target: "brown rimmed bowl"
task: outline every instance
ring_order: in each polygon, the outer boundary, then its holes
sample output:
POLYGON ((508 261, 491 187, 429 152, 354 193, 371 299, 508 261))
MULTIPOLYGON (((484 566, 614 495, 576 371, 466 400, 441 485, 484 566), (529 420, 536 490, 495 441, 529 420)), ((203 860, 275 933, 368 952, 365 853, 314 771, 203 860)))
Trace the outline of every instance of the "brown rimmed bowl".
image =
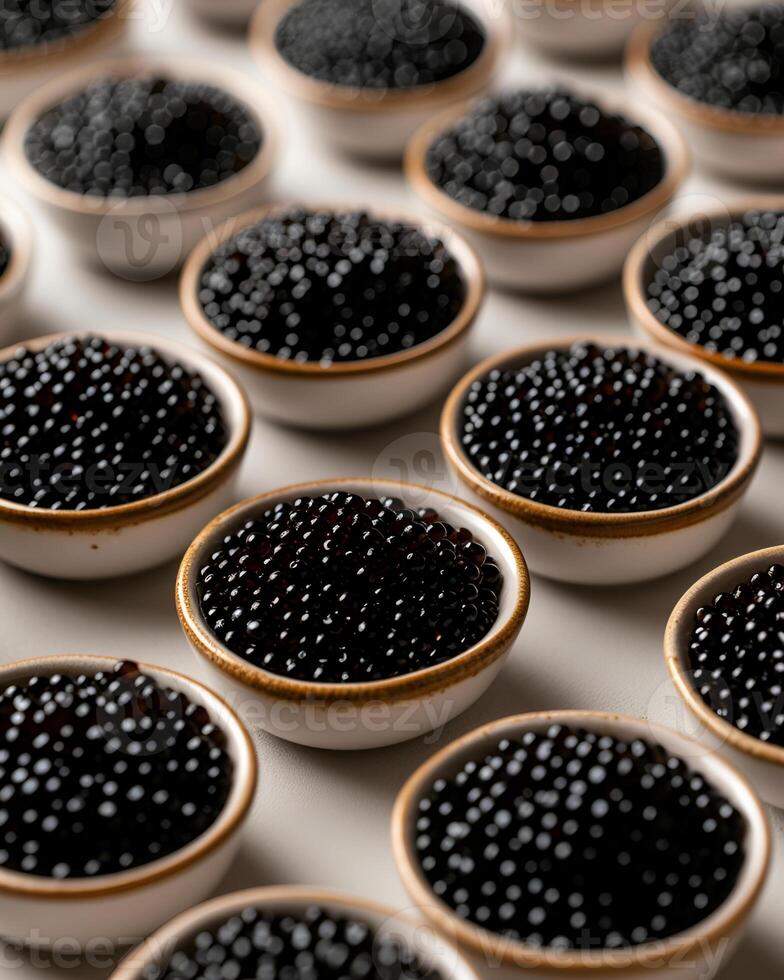
POLYGON ((657 112, 639 107, 630 100, 612 100, 575 91, 593 101, 602 110, 621 114, 630 121, 643 127, 657 142, 663 153, 665 167, 662 179, 651 191, 627 205, 607 214, 570 220, 550 221, 516 220, 494 216, 459 203, 431 180, 426 168, 427 153, 433 142, 471 112, 476 102, 466 103, 449 109, 429 120, 415 133, 406 151, 405 172, 409 184, 431 214, 455 227, 481 255, 490 281, 507 289, 532 293, 573 291, 613 279, 619 274, 631 246, 658 216, 665 212, 689 170, 688 152, 682 137, 666 117, 657 112))
MULTIPOLYGON (((287 211, 296 204, 286 203, 261 208, 230 219, 202 240, 186 261, 180 281, 180 304, 189 326, 228 370, 243 384, 257 413, 282 423, 309 429, 340 429, 370 426, 401 417, 427 405, 444 393, 466 367, 469 335, 482 304, 485 290, 482 266, 474 250, 452 228, 411 215, 369 207, 361 208, 375 218, 406 222, 441 240, 459 268, 467 293, 457 317, 445 329, 428 340, 403 351, 357 361, 335 362, 325 368, 318 362, 300 362, 283 359, 248 348, 227 338, 205 315, 198 298, 202 271, 214 251, 224 242, 268 216, 287 211)), ((356 210, 358 205, 335 204, 306 204, 302 207, 331 211, 356 210)))
POLYGON ((741 358, 731 358, 691 342, 659 320, 647 305, 647 289, 666 256, 695 237, 702 238, 740 218, 749 211, 772 211, 784 213, 784 196, 743 198, 728 205, 718 205, 714 208, 661 221, 640 238, 628 256, 624 272, 623 288, 628 315, 633 329, 640 335, 666 347, 692 355, 728 374, 747 394, 759 413, 765 435, 778 438, 784 437, 784 362, 745 361, 741 358))
POLYGON ((781 183, 781 161, 784 157, 784 116, 751 114, 709 105, 687 96, 668 83, 655 69, 651 61, 651 47, 663 29, 660 19, 640 26, 631 37, 626 51, 626 71, 637 94, 675 122, 686 140, 698 167, 728 178, 759 184, 781 183))
POLYGON ((742 731, 716 714, 695 689, 688 653, 691 635, 695 625, 695 614, 700 607, 711 605, 718 593, 731 592, 757 572, 764 572, 773 564, 784 563, 784 545, 743 555, 715 568, 688 590, 675 606, 666 628, 664 646, 666 663, 670 678, 679 696, 679 704, 684 704, 688 712, 685 718, 680 711, 676 716, 679 727, 688 728, 698 740, 724 756, 750 779, 764 800, 777 807, 784 808, 784 747, 765 742, 742 731))
POLYGON ((0 200, 0 238, 10 254, 8 265, 0 277, 0 343, 6 343, 13 339, 13 333, 20 315, 32 263, 33 241, 32 226, 27 216, 12 200, 4 196, 0 200))
MULTIPOLYGON (((34 947, 48 947, 65 940, 83 947, 95 941, 140 940, 160 923, 208 895, 224 874, 239 846, 242 827, 249 814, 257 782, 257 761, 252 741, 238 717, 213 691, 196 681, 168 669, 139 662, 140 668, 165 687, 183 692, 191 702, 204 706, 227 737, 227 750, 234 764, 233 784, 226 804, 214 823, 190 844, 162 858, 130 870, 88 878, 57 880, 0 868, 0 913, 3 936, 34 947)), ((33 676, 93 674, 112 667, 118 658, 72 654, 18 661, 0 668, 0 683, 5 687, 33 676)))
POLYGON ((11 172, 24 189, 40 203, 80 256, 124 279, 142 281, 163 277, 178 268, 199 240, 226 218, 262 200, 279 153, 280 131, 277 112, 263 88, 251 78, 229 67, 185 57, 140 56, 105 60, 66 72, 22 101, 10 117, 3 135, 3 148, 11 172), (30 164, 25 151, 26 134, 35 122, 68 97, 81 92, 92 83, 109 78, 129 78, 149 75, 211 85, 232 96, 248 113, 263 137, 259 152, 241 171, 211 187, 164 195, 119 198, 91 196, 64 189, 44 177, 30 164))
POLYGON ((479 963, 492 965, 490 972, 501 980, 544 980, 580 976, 611 978, 671 980, 686 976, 710 979, 736 944, 759 897, 769 869, 771 850, 771 835, 766 815, 753 789, 739 772, 713 753, 675 731, 644 720, 618 714, 586 711, 558 711, 518 715, 492 722, 455 741, 425 762, 406 783, 396 801, 392 819, 392 838, 396 864, 409 895, 427 921, 479 963), (746 861, 733 891, 723 905, 693 929, 666 940, 617 950, 595 949, 580 951, 539 948, 498 935, 460 918, 444 901, 435 895, 421 869, 415 847, 417 808, 436 778, 453 778, 467 762, 492 752, 502 738, 516 739, 527 731, 544 732, 553 724, 568 725, 626 740, 639 739, 660 744, 710 781, 747 820, 746 861))
POLYGON ((110 342, 136 347, 149 346, 169 362, 179 363, 202 376, 219 399, 229 439, 221 454, 210 466, 191 479, 145 499, 106 508, 79 511, 38 509, 0 498, 0 559, 32 573, 63 579, 96 579, 135 573, 180 557, 199 527, 232 501, 240 464, 246 450, 250 434, 251 414, 244 393, 228 373, 204 354, 158 336, 122 331, 106 333, 83 331, 41 337, 0 351, 0 363, 12 359, 21 347, 35 352, 60 339, 99 336, 110 342))
POLYGON ((483 362, 466 375, 451 392, 441 416, 440 440, 448 465, 458 479, 464 496, 481 506, 506 526, 523 548, 532 571, 552 579, 581 584, 602 585, 631 583, 660 577, 691 563, 711 549, 728 529, 757 468, 763 444, 758 417, 747 397, 729 377, 710 365, 682 353, 623 337, 583 336, 533 343, 483 362), (567 350, 576 342, 594 343, 600 346, 648 352, 679 371, 697 371, 721 392, 729 404, 740 435, 739 456, 729 473, 715 487, 683 504, 662 509, 630 513, 583 512, 545 505, 505 490, 479 472, 462 449, 460 435, 463 410, 471 385, 494 369, 514 369, 529 364, 550 350, 567 350))
POLYGON ((426 87, 376 90, 330 84, 304 74, 282 57, 275 42, 276 29, 289 10, 301 0, 265 0, 259 6, 250 28, 251 49, 261 70, 300 105, 317 137, 343 152, 366 159, 393 160, 400 158, 411 135, 435 112, 454 102, 471 97, 489 86, 507 49, 513 30, 512 21, 504 4, 488 4, 483 0, 461 0, 462 5, 480 21, 486 33, 486 42, 480 57, 469 67, 451 78, 426 87))
POLYGON ((218 928, 220 924, 248 908, 270 911, 274 914, 300 915, 315 906, 337 916, 353 919, 367 924, 379 935, 395 940, 404 948, 414 953, 422 966, 437 973, 443 980, 479 980, 478 976, 456 949, 421 922, 411 919, 392 908, 360 898, 315 888, 286 886, 250 889, 225 895, 191 909, 165 925, 124 959, 112 975, 110 980, 143 980, 149 968, 165 966, 174 951, 189 947, 199 932, 218 928))
POLYGON ((183 559, 177 579, 176 603, 181 625, 194 651, 210 668, 214 681, 248 725, 300 744, 340 750, 375 748, 405 741, 440 728, 475 702, 496 678, 522 627, 529 605, 530 587, 526 563, 517 545, 502 527, 477 508, 447 494, 416 484, 360 478, 340 478, 293 485, 244 501, 214 519, 194 541, 183 559), (498 618, 489 632, 474 646, 442 664, 400 676, 373 682, 339 684, 301 681, 265 671, 232 652, 216 638, 202 616, 196 589, 200 568, 227 535, 277 503, 308 495, 318 496, 331 491, 345 491, 367 496, 396 496, 411 508, 432 507, 453 526, 467 528, 495 560, 503 575, 498 618))

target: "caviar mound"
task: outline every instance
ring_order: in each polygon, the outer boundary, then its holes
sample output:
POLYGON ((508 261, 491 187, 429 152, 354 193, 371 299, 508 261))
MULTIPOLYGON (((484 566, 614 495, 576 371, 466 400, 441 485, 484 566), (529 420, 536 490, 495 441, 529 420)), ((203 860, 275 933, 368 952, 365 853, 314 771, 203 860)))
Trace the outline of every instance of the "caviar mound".
POLYGON ((538 948, 595 950, 624 948, 664 940, 694 927, 720 907, 732 892, 745 860, 746 820, 704 777, 660 746, 640 739, 625 740, 556 723, 546 730, 500 740, 492 752, 468 760, 454 777, 436 779, 421 798, 416 816, 414 845, 419 867, 436 895, 459 916, 491 932, 538 948))
POLYGON ((467 529, 453 527, 432 510, 410 511, 399 500, 368 498, 344 491, 279 503, 226 536, 200 568, 196 585, 200 609, 209 630, 232 652, 268 672, 297 680, 330 683, 370 682, 401 676, 443 663, 470 648, 487 634, 497 619, 502 577, 499 567, 467 529))
POLYGON ((185 193, 212 187, 240 173, 259 153, 264 137, 247 107, 226 92, 210 85, 150 75, 137 77, 109 77, 95 81, 45 112, 27 131, 23 145, 29 163, 45 179, 65 190, 90 197, 118 199, 185 193))
POLYGON ((720 718, 744 733, 769 744, 784 747, 784 649, 781 642, 784 631, 784 566, 778 564, 756 573, 746 582, 739 584, 734 590, 718 594, 710 605, 702 607, 697 611, 688 649, 691 682, 707 706, 720 718))
POLYGON ((459 441, 470 463, 487 479, 511 493, 541 504, 581 512, 634 513, 661 509, 689 502, 719 484, 729 473, 738 460, 740 436, 725 396, 697 372, 682 372, 646 352, 576 342, 570 349, 549 350, 521 368, 494 369, 470 385, 458 424, 459 441))
POLYGON ((0 53, 15 53, 29 48, 40 47, 65 40, 81 32, 112 13, 119 0, 68 0, 67 4, 59 0, 38 0, 33 4, 18 0, 0 0, 0 53))
POLYGON ((228 339, 248 349, 298 363, 316 362, 325 367, 337 362, 361 361, 405 351, 433 338, 454 322, 465 302, 468 290, 459 266, 442 241, 411 224, 374 218, 368 213, 294 209, 269 215, 223 242, 209 258, 199 276, 198 301, 207 320, 228 339))
POLYGON ((496 218, 520 221, 547 222, 586 218, 611 213, 643 197, 662 181, 666 168, 663 154, 653 135, 618 114, 610 114, 561 88, 514 91, 484 99, 432 140, 425 154, 425 170, 429 180, 460 205, 496 218))
POLYGON ((675 19, 651 46, 650 59, 654 68, 664 81, 684 95, 708 106, 749 114, 780 116, 784 111, 784 4, 772 3, 763 6, 705 14, 687 19, 675 19))
POLYGON ((485 32, 474 16, 459 3, 443 0, 426 3, 421 0, 302 0, 284 15, 275 32, 275 46, 284 60, 306 76, 332 85, 377 90, 402 90, 423 88, 451 78, 470 67, 482 55, 486 42, 485 32))
POLYGON ((131 662, 118 662, 113 668, 92 674, 35 676, 0 691, 0 824, 3 830, 0 869, 61 880, 87 878, 121 872, 156 861, 190 844, 216 821, 229 796, 233 770, 224 732, 213 723, 207 710, 182 693, 162 685, 131 662))
POLYGON ((0 363, 0 499, 42 510, 99 510, 147 499, 193 479, 214 463, 229 440, 219 401, 202 376, 175 362, 169 362, 149 347, 128 347, 98 336, 57 340, 37 352, 21 346, 10 359, 0 363))
POLYGON ((749 211, 739 218, 702 236, 691 237, 662 258, 652 280, 646 284, 647 307, 660 322, 690 342, 716 354, 750 363, 761 362, 784 364, 784 213, 749 211))
POLYGON ((142 980, 181 980, 186 977, 219 977, 223 980, 240 980, 245 977, 256 977, 262 980, 313 978, 320 980, 343 980, 347 978, 374 980, 442 980, 440 973, 422 964, 415 954, 392 937, 380 933, 360 918, 338 915, 314 905, 299 912, 278 913, 249 906, 221 922, 200 931, 190 943, 176 950, 165 963, 146 966, 142 972, 142 980))

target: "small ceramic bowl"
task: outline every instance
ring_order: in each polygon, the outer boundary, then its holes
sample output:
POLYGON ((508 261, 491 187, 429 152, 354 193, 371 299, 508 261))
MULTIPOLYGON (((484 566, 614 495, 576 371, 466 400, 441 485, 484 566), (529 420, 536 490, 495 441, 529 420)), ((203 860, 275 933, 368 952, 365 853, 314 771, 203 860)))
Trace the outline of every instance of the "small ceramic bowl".
POLYGON ((666 219, 656 225, 639 240, 629 254, 625 267, 623 288, 630 322, 636 333, 666 347, 688 353, 722 370, 743 388, 759 412, 764 433, 773 437, 784 437, 784 363, 758 361, 753 363, 711 352, 699 345, 692 343, 662 322, 648 309, 646 298, 648 285, 653 279, 664 257, 696 236, 701 237, 738 219, 751 210, 770 210, 784 212, 784 196, 747 198, 692 215, 666 219))
MULTIPOLYGON (((40 575, 66 579, 95 579, 134 573, 180 557, 195 533, 204 523, 232 501, 240 462, 246 450, 250 431, 250 412, 243 391, 221 367, 201 353, 162 338, 134 332, 112 331, 107 339, 132 346, 149 346, 162 356, 201 374, 220 400, 229 438, 223 452, 208 468, 190 480, 149 498, 103 509, 77 511, 36 509, 0 498, 0 560, 40 575)), ((67 333, 43 337, 24 343, 24 348, 38 351, 58 339, 94 335, 89 330, 81 334, 67 333)), ((0 363, 13 357, 19 344, 0 351, 0 363)))
POLYGON ((672 683, 689 713, 686 727, 692 728, 694 737, 718 752, 739 768, 751 780, 764 800, 777 807, 784 808, 784 748, 764 742, 743 732, 714 713, 694 688, 688 656, 688 649, 696 611, 702 606, 710 606, 718 593, 733 591, 738 585, 749 580, 755 572, 764 571, 772 565, 784 562, 784 545, 744 555, 728 562, 705 575, 682 597, 674 609, 667 626, 664 643, 666 663, 672 683))
MULTIPOLYGON (((419 962, 443 980, 479 980, 477 975, 455 948, 421 922, 410 919, 391 908, 376 903, 334 892, 311 888, 286 886, 250 889, 225 895, 191 909, 165 925, 125 958, 111 976, 111 980, 144 980, 149 970, 166 964, 174 951, 190 944, 199 932, 211 930, 248 907, 280 914, 300 915, 312 907, 317 906, 334 915, 353 919, 366 923, 380 935, 389 937, 416 955, 419 962)), ((383 974, 374 972, 373 977, 383 974)))
POLYGON ((456 101, 467 98, 487 88, 494 77, 511 36, 512 24, 506 6, 497 4, 489 5, 482 0, 461 0, 483 25, 487 38, 483 53, 469 68, 451 78, 427 87, 399 90, 372 90, 330 84, 311 77, 296 69, 281 56, 275 42, 276 29, 288 10, 301 0, 264 0, 259 6, 250 28, 250 44, 260 68, 284 91, 295 99, 305 112, 308 123, 318 137, 342 152, 363 158, 385 161, 400 159, 409 139, 416 129, 436 111, 456 101))
MULTIPOLYGON (((200 242, 185 264, 180 282, 180 302, 187 322, 216 357, 238 378, 248 393, 254 408, 259 414, 283 423, 310 429, 339 429, 372 426, 413 412, 440 397, 466 367, 469 333, 484 298, 484 278, 480 261, 471 247, 452 229, 411 216, 364 208, 376 217, 407 221, 442 240, 457 262, 466 285, 466 298, 458 315, 448 327, 429 340, 404 351, 360 361, 336 362, 326 368, 315 362, 301 363, 252 350, 225 337, 206 317, 198 300, 201 273, 212 252, 223 242, 266 216, 290 209, 291 204, 276 204, 230 219, 200 242)), ((356 205, 313 205, 327 209, 356 209, 356 205)))
POLYGON ((733 381, 712 366, 688 356, 647 343, 609 337, 581 336, 528 345, 481 363, 460 381, 448 398, 441 417, 440 439, 448 464, 459 480, 465 496, 484 508, 506 526, 523 547, 531 570, 548 578, 580 584, 603 585, 631 583, 661 577, 698 559, 715 545, 729 527, 760 461, 762 442, 758 417, 749 401, 733 381), (576 342, 592 342, 600 345, 647 351, 680 371, 697 371, 723 394, 732 410, 740 435, 739 457, 728 475, 709 491, 685 503, 664 509, 630 513, 581 512, 542 504, 510 492, 484 477, 473 465, 461 447, 460 430, 462 412, 470 385, 493 369, 517 368, 530 363, 550 350, 567 350, 576 342))
POLYGON ((784 116, 760 116, 708 105, 683 94, 664 80, 653 67, 650 56, 652 44, 661 31, 661 20, 641 25, 632 36, 627 49, 626 70, 637 95, 674 121, 686 139, 696 164, 701 168, 730 179, 737 179, 758 184, 772 184, 781 182, 781 161, 784 157, 784 116))
MULTIPOLYGON (((183 692, 191 701, 204 706, 227 737, 227 749, 234 764, 233 784, 224 809, 208 830, 185 847, 165 857, 130 870, 84 879, 59 880, 0 869, 0 914, 4 938, 43 948, 66 939, 82 947, 98 939, 109 942, 139 940, 147 936, 158 924, 209 895, 230 864, 239 846, 242 826, 248 816, 256 787, 257 763, 252 741, 239 719, 219 697, 197 681, 161 667, 140 663, 141 668, 166 687, 183 692)), ((20 661, 0 668, 0 682, 4 687, 35 675, 41 675, 94 673, 112 667, 117 658, 73 654, 20 661)))
POLYGON ((124 46, 128 27, 133 17, 134 0, 119 0, 109 13, 81 30, 56 42, 0 52, 0 119, 5 119, 21 101, 38 88, 61 76, 65 72, 97 58, 120 53, 124 46))
POLYGON ((673 730, 642 720, 622 715, 585 711, 559 711, 519 715, 499 720, 470 732, 427 760, 405 784, 395 804, 392 820, 393 848, 398 869, 409 896, 431 924, 457 945, 461 952, 493 967, 488 974, 503 980, 551 980, 578 976, 640 980, 647 976, 661 980, 677 980, 680 976, 710 980, 738 942, 768 874, 771 850, 771 836, 766 815, 754 791, 742 775, 723 760, 673 730), (692 769, 702 774, 741 812, 747 821, 746 860, 734 889, 725 903, 695 928, 664 941, 615 950, 595 949, 580 951, 539 948, 492 933, 461 919, 431 888, 419 865, 415 848, 417 805, 437 777, 452 778, 466 762, 494 749, 502 738, 517 738, 526 731, 543 732, 553 724, 571 725, 619 738, 653 740, 689 763, 692 769))
POLYGON ((579 289, 610 280, 619 274, 631 246, 657 216, 665 212, 688 171, 688 153, 680 134, 664 116, 633 104, 596 98, 595 103, 607 111, 619 112, 645 128, 659 144, 665 157, 665 171, 662 180, 649 192, 637 200, 608 214, 571 220, 538 222, 496 217, 468 207, 453 199, 430 179, 425 166, 428 149, 438 136, 448 130, 472 108, 472 103, 450 108, 432 119, 416 132, 406 151, 405 170, 408 182, 430 212, 458 229, 481 256, 490 281, 505 288, 532 293, 545 293, 579 289))
POLYGON ((205 0, 188 0, 188 5, 198 16, 219 26, 231 29, 239 29, 245 27, 259 4, 259 0, 205 0))
POLYGON ((32 257, 33 239, 31 224, 27 216, 13 201, 6 197, 0 197, 0 238, 10 253, 9 263, 0 277, 0 343, 7 343, 11 341, 19 316, 28 280, 32 257))
POLYGON ((26 190, 40 202, 79 254, 124 279, 147 281, 163 276, 178 268, 199 240, 225 218, 261 201, 277 157, 280 139, 277 114, 263 89, 250 78, 223 65, 177 57, 141 56, 132 58, 109 59, 70 71, 38 90, 18 105, 8 122, 3 138, 6 157, 13 175, 26 190), (262 145, 256 156, 239 172, 213 186, 184 193, 128 198, 95 197, 63 189, 40 174, 29 162, 24 147, 27 132, 38 119, 69 96, 78 93, 92 83, 108 77, 131 77, 150 74, 213 85, 234 97, 248 112, 262 134, 262 145))
POLYGON ((475 702, 496 678, 526 618, 530 593, 528 573, 521 551, 502 527, 472 506, 442 492, 414 484, 356 478, 348 478, 293 485, 244 501, 213 520, 190 546, 182 562, 177 581, 176 602, 182 628, 195 652, 208 664, 217 685, 247 724, 300 744, 329 749, 366 749, 399 743, 440 728, 475 702), (277 675, 254 666, 222 645, 202 618, 196 588, 200 566, 229 532, 281 501, 290 501, 304 495, 318 495, 335 490, 374 496, 395 496, 413 507, 433 507, 448 523, 469 529, 495 559, 504 577, 497 622, 481 641, 458 656, 439 665, 401 676, 375 682, 338 684, 307 682, 277 675))

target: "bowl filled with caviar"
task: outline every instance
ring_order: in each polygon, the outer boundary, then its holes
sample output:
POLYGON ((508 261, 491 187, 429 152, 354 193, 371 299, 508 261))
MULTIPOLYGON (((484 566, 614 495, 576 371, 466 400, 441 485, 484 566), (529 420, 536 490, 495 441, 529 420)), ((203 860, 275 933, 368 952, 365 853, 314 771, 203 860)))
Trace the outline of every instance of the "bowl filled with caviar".
POLYGON ((675 121, 686 138, 697 165, 726 177, 757 183, 778 183, 781 179, 780 159, 784 153, 784 56, 780 45, 784 29, 784 3, 730 5, 717 12, 696 4, 662 26, 661 20, 641 25, 630 40, 627 52, 627 71, 639 94, 675 121))
POLYGON ((259 414, 299 427, 336 429, 368 426, 413 412, 442 395, 465 368, 469 335, 484 298, 484 278, 480 261, 469 245, 448 227, 416 218, 353 206, 278 204, 231 219, 204 239, 189 257, 181 276, 180 301, 186 321, 215 356, 242 382, 259 414))
POLYGON ((429 922, 464 951, 495 967, 491 972, 504 980, 524 976, 541 980, 568 975, 675 978, 687 967, 691 975, 712 978, 731 954, 761 893, 770 865, 771 837, 767 817, 755 792, 740 773, 714 753, 666 727, 622 715, 582 711, 559 711, 509 717, 478 728, 431 757, 406 783, 395 804, 392 826, 396 863, 408 893, 429 922))
POLYGON ((780 546, 740 556, 709 572, 692 587, 677 604, 668 623, 665 638, 665 654, 670 677, 689 712, 689 722, 699 739, 724 755, 747 775, 765 800, 775 806, 784 808, 784 656, 781 639, 784 628, 784 547, 780 546))
POLYGON ((7 343, 13 339, 13 332, 20 317, 22 304, 29 276, 33 246, 33 238, 31 225, 27 216, 13 201, 3 195, 0 199, 0 342, 7 343))
POLYGON ((519 548, 502 527, 473 506, 441 492, 413 484, 357 478, 295 485, 245 501, 213 520, 190 546, 179 570, 176 595, 180 623, 194 651, 207 663, 220 690, 227 690, 248 724, 300 744, 337 749, 371 748, 401 742, 439 728, 476 701, 497 676, 526 618, 530 593, 527 569, 519 548))
POLYGON ((82 257, 123 278, 144 281, 164 276, 178 268, 209 227, 263 199, 263 193, 278 155, 278 123, 270 100, 254 80, 228 67, 176 57, 164 59, 150 56, 105 60, 65 73, 18 104, 4 132, 5 154, 15 177, 45 209, 82 257))
POLYGON ((410 135, 433 113, 454 102, 473 96, 491 83, 511 36, 511 20, 504 5, 488 5, 479 0, 438 0, 427 4, 417 0, 267 0, 259 6, 250 30, 251 46, 261 69, 301 106, 312 129, 321 139, 341 151, 365 158, 389 160, 400 159, 410 135))
POLYGON ((257 763, 252 741, 236 714, 216 695, 200 683, 162 667, 104 657, 73 654, 22 660, 0 668, 0 754, 4 786, 0 810, 4 833, 0 850, 0 909, 5 937, 33 947, 52 946, 65 939, 82 947, 92 942, 139 941, 164 920, 207 896, 229 866, 237 850, 256 787, 257 763))
POLYGON ((20 101, 37 88, 72 68, 82 65, 89 60, 121 52, 124 46, 127 28, 132 16, 132 0, 69 0, 68 4, 59 0, 38 0, 34 3, 5 0, 0 18, 0 118, 5 119, 20 101))
POLYGON ((180 557, 195 533, 209 518, 232 501, 238 472, 250 435, 250 413, 245 396, 234 380, 209 358, 178 343, 140 333, 114 331, 110 336, 89 333, 46 336, 0 351, 0 559, 33 573, 60 578, 90 579, 134 573, 180 557))
POLYGON ((730 525, 756 471, 763 442, 758 417, 747 397, 730 378, 709 364, 685 354, 621 338, 580 337, 534 343, 481 363, 461 380, 448 398, 441 417, 441 445, 465 495, 499 519, 523 546, 531 569, 549 578, 583 584, 608 585, 654 579, 691 563, 714 546, 730 525))
POLYGON ((624 290, 628 314, 634 329, 654 342, 689 353, 727 372, 746 392, 759 412, 766 435, 784 437, 784 198, 753 197, 658 223, 641 238, 628 257, 624 277, 624 290))
POLYGON ((409 185, 433 215, 455 226, 480 253, 492 282, 515 291, 546 292, 578 289, 609 280, 619 274, 629 249, 657 215, 664 212, 688 171, 688 156, 683 139, 665 116, 626 102, 617 103, 580 94, 560 84, 543 87, 512 89, 448 109, 427 121, 415 134, 406 150, 405 169, 409 185))
POLYGON ((264 887, 231 893, 197 906, 163 926, 123 961, 112 976, 112 980, 177 980, 209 974, 213 964, 231 977, 317 977, 321 980, 343 980, 347 977, 392 980, 479 980, 475 972, 453 946, 420 921, 409 919, 392 908, 343 894, 306 887, 264 887))

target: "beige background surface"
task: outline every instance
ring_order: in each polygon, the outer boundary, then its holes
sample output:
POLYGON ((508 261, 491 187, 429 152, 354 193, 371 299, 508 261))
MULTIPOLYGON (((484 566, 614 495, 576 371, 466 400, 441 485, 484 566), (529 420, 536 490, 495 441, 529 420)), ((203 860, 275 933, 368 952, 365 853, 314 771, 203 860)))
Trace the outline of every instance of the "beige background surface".
MULTIPOLYGON (((672 721, 673 703, 666 683, 661 648, 663 628, 672 605, 698 576, 729 557, 784 541, 784 444, 767 444, 762 468, 739 520, 722 545, 696 565, 665 580, 637 587, 608 589, 574 588, 535 579, 530 615, 507 666, 491 691, 471 710, 447 728, 442 738, 449 740, 487 720, 522 711, 557 708, 610 709, 672 721)), ((408 773, 435 749, 428 739, 372 753, 337 755, 295 747, 266 736, 258 739, 261 773, 259 792, 240 855, 220 890, 279 883, 311 884, 342 889, 403 907, 407 904, 390 854, 388 824, 392 801, 408 773)), ((5 661, 72 650, 142 658, 198 675, 201 670, 180 632, 173 606, 173 565, 131 579, 85 584, 67 584, 36 578, 0 565, 0 658, 5 661)), ((376 473, 403 475, 448 485, 436 441, 438 406, 396 425, 341 436, 294 433, 257 421, 241 484, 243 497, 308 478, 376 473)), ((66 243, 29 207, 36 220, 37 248, 31 295, 31 333, 74 329, 139 329, 192 342, 178 307, 175 279, 146 284, 129 284, 75 264, 66 243)), ((593 330, 623 335, 627 328, 618 284, 570 298, 531 300, 491 292, 475 331, 474 354, 477 359, 533 339, 593 330)), ((290 134, 276 186, 278 197, 414 204, 397 170, 359 167, 310 142, 295 113, 282 99, 290 134)), ((148 0, 133 34, 137 48, 199 55, 256 72, 242 38, 218 33, 190 19, 185 0, 148 0)), ((742 948, 721 975, 724 980, 773 980, 784 975, 784 876, 779 852, 772 882, 742 948)), ((507 81, 569 76, 589 86, 618 92, 624 86, 618 68, 580 69, 543 61, 522 44, 515 45, 507 72, 507 81)), ((716 185, 701 177, 689 181, 681 207, 696 206, 717 195, 728 198, 741 189, 716 185)), ((24 980, 42 975, 28 960, 2 956, 0 972, 24 980)), ((50 980, 74 977, 96 980, 108 972, 64 964, 45 970, 50 980)), ((27 203, 3 173, 2 190, 27 203)), ((775 814, 779 851, 784 834, 784 815, 775 814)))

